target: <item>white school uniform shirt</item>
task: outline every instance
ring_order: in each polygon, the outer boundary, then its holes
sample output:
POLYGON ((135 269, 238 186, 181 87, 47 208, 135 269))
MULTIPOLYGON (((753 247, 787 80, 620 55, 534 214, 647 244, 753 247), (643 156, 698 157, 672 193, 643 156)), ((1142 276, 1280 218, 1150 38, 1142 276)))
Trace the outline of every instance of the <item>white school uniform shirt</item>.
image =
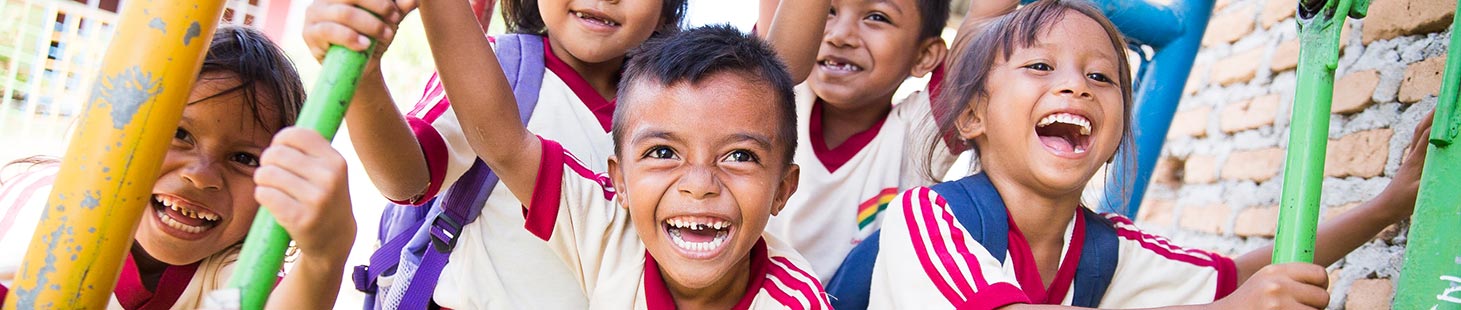
MULTIPOLYGON (((203 301, 208 293, 224 287, 235 266, 241 246, 235 245, 208 257, 195 264, 186 266, 171 266, 164 272, 155 288, 151 292, 142 286, 130 254, 126 256, 118 281, 109 300, 107 309, 196 309, 204 305, 203 301)), ((4 180, 4 185, 0 189, 0 251, 14 255, 0 255, 0 284, 11 290, 23 259, 46 207, 59 164, 42 164, 30 168, 26 171, 4 180)), ((155 216, 149 207, 144 216, 155 216)))
MULTIPOLYGON (((526 229, 543 240, 577 276, 578 283, 589 298, 590 309, 674 309, 674 301, 654 260, 635 231, 628 211, 614 202, 614 191, 607 175, 594 172, 554 141, 544 139, 541 164, 534 187, 532 202, 525 214, 527 224, 526 229)), ((807 269, 805 261, 793 249, 775 238, 764 234, 751 251, 751 279, 746 293, 734 309, 830 309, 828 298, 820 283, 807 269)))
MULTIPOLYGON (((1086 225, 1099 225, 1105 223, 1088 223, 1077 213, 1065 231, 1065 244, 1058 272, 1050 287, 1044 287, 1027 242, 1014 223, 1010 222, 1009 244, 1003 264, 970 236, 969 229, 957 221, 943 198, 927 187, 919 187, 900 194, 888 208, 880 241, 880 250, 874 267, 869 304, 872 309, 906 308, 911 309, 993 309, 1016 303, 1071 305, 1074 294, 1074 276, 1080 253, 1086 225)), ((1113 277, 1100 304, 1099 308, 1140 308, 1208 303, 1232 293, 1236 286, 1236 269, 1232 260, 1214 253, 1175 246, 1167 239, 1142 232, 1127 218, 1113 214, 1103 214, 1117 232, 1119 242, 1118 261, 1113 277)))
MULTIPOLYGON (((523 230, 522 203, 500 182, 485 202, 479 217, 463 227, 456 245, 440 275, 432 300, 439 306, 455 309, 582 309, 589 305, 579 289, 574 273, 564 266, 544 243, 523 230)), ((526 127, 534 133, 558 141, 587 160, 588 167, 604 170, 612 150, 612 140, 607 132, 614 103, 601 97, 579 74, 553 54, 545 37, 544 41, 545 69, 538 102, 526 127)), ((427 157, 431 180, 427 193, 413 201, 396 203, 423 203, 447 190, 478 158, 468 144, 460 123, 437 78, 433 76, 427 85, 423 97, 407 118, 427 157)), ((382 276, 377 282, 389 286, 391 276, 382 276)), ((509 121, 518 121, 515 115, 509 121)))
POLYGON ((800 166, 798 189, 789 199, 786 207, 768 223, 767 231, 789 242, 809 260, 819 279, 825 282, 831 278, 849 252, 859 243, 879 228, 883 211, 891 199, 904 189, 933 183, 918 170, 931 169, 930 175, 942 176, 956 157, 945 143, 934 140, 937 126, 932 113, 929 91, 919 91, 897 104, 882 121, 865 131, 854 135, 836 148, 827 148, 821 136, 821 113, 823 104, 805 83, 797 88, 798 143, 794 162, 800 166), (918 163, 926 161, 933 163, 927 169, 918 163), (912 157, 926 157, 931 151, 934 159, 912 157))

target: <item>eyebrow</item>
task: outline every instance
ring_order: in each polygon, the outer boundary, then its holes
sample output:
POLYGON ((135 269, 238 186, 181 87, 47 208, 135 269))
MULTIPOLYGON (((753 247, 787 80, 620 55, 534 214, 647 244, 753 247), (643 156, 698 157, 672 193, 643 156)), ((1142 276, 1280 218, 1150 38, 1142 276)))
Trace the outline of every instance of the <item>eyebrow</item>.
POLYGON ((893 1, 889 0, 874 0, 872 4, 877 4, 881 3, 886 4, 891 7, 895 10, 900 14, 904 13, 902 8, 893 1))
MULTIPOLYGON (((750 142, 761 148, 770 149, 772 145, 771 140, 768 136, 746 133, 735 133, 719 142, 727 144, 737 142, 750 142)), ((649 139, 660 139, 680 143, 685 141, 672 132, 661 130, 647 130, 647 131, 635 134, 630 140, 630 144, 637 144, 649 139)))
POLYGON ((744 133, 736 133, 724 141, 728 143, 733 142, 740 142, 747 141, 757 145, 759 147, 765 149, 771 149, 772 144, 767 136, 744 133))

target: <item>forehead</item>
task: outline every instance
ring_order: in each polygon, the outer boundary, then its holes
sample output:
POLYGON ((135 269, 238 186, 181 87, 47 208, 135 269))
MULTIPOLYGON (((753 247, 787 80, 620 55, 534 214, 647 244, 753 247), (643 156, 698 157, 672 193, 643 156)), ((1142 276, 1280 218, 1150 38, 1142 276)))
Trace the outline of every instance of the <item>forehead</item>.
POLYGON ((1078 11, 1068 10, 1052 25, 1045 26, 1036 37, 1037 42, 1033 46, 1053 47, 1093 53, 1104 58, 1117 58, 1115 47, 1110 43, 1112 34, 1107 32, 1103 26, 1092 18, 1078 11))
POLYGON ((623 95, 621 104, 626 104, 625 123, 624 129, 628 139, 634 140, 634 136, 647 130, 676 132, 670 129, 683 129, 682 134, 755 134, 773 138, 777 128, 778 99, 775 89, 766 81, 752 79, 749 74, 734 72, 719 72, 706 77, 696 83, 686 81, 664 86, 654 81, 638 81, 623 95))
POLYGON ((221 129, 233 132, 265 133, 266 137, 275 130, 283 127, 282 120, 278 118, 279 113, 277 104, 271 104, 262 86, 254 85, 256 98, 247 98, 245 91, 233 89, 241 83, 233 73, 224 72, 218 73, 211 72, 200 75, 191 92, 183 114, 184 118, 192 122, 194 126, 205 124, 219 125, 221 129))
POLYGON ((887 13, 893 13, 911 16, 918 16, 920 5, 923 0, 833 0, 833 6, 843 6, 872 7, 883 8, 889 10, 887 13))

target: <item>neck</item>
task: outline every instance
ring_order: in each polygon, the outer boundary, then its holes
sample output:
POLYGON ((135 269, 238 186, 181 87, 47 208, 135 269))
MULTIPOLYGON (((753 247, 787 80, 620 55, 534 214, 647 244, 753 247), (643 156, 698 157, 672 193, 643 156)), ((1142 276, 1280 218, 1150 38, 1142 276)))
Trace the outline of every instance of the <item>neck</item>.
MULTIPOLYGON (((729 277, 720 279, 710 286, 701 288, 693 288, 685 286, 668 277, 665 280, 676 305, 676 309, 729 309, 734 307, 746 293, 750 277, 750 269, 749 256, 737 264, 737 268, 728 275, 729 277)), ((668 275, 665 271, 661 269, 661 274, 668 275)))
POLYGON ((1080 190, 1067 194, 1056 194, 1042 193, 1004 177, 999 173, 986 172, 1005 203, 1011 218, 1032 247, 1052 244, 1059 248, 1064 242, 1064 234, 1074 215, 1080 206, 1080 190))
POLYGON ((155 291, 162 275, 170 265, 152 257, 138 244, 134 243, 131 249, 131 253, 141 281, 146 288, 151 291, 155 291))
POLYGON ((821 106, 822 139, 828 148, 836 148, 854 135, 867 130, 886 118, 892 107, 890 98, 869 102, 847 105, 824 102, 821 106))
POLYGON ((601 97, 611 100, 616 99, 617 88, 621 68, 624 60, 623 56, 599 63, 589 63, 581 60, 574 56, 558 43, 553 37, 549 37, 551 48, 553 55, 567 64, 590 84, 601 97))

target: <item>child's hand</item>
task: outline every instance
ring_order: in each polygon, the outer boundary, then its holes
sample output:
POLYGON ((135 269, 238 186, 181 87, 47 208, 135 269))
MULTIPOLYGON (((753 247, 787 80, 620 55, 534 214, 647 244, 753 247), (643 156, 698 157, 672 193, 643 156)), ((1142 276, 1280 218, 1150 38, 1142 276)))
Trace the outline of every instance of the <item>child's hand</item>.
POLYGON ((376 39, 377 46, 365 72, 377 72, 379 59, 393 40, 397 28, 402 19, 417 6, 417 0, 316 0, 307 8, 305 26, 302 32, 306 43, 317 61, 322 61, 326 52, 331 45, 340 45, 355 51, 362 51, 370 47, 370 39, 376 39))
POLYGON ((275 215, 279 223, 295 240, 305 257, 337 259, 342 263, 350 251, 356 231, 348 190, 346 161, 318 132, 304 128, 292 127, 280 131, 274 138, 270 147, 263 152, 260 162, 261 166, 255 171, 254 180, 257 185, 254 196, 257 201, 275 215))
POLYGON ((1380 210, 1372 210, 1377 214, 1387 216, 1393 223, 1410 217, 1414 210, 1422 172, 1428 146, 1434 111, 1432 111, 1423 117, 1415 129, 1414 135, 1402 158, 1401 166, 1390 182, 1376 200, 1384 202, 1376 205, 1383 205, 1380 210))
POLYGON ((1317 265, 1305 263, 1287 263, 1289 264, 1270 265, 1261 269, 1228 296, 1213 303, 1214 309, 1323 309, 1328 305, 1329 295, 1326 289, 1328 278, 1324 268, 1317 265))

